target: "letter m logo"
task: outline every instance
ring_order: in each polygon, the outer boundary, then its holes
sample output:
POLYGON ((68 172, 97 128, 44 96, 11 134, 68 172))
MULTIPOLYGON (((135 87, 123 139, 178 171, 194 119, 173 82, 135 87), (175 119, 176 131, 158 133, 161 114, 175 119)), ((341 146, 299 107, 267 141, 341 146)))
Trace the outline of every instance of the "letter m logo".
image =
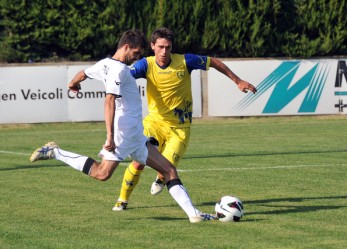
MULTIPOLYGON (((239 111, 247 107, 271 88, 274 88, 263 110, 263 114, 274 114, 278 113, 307 88, 306 94, 300 106, 297 111, 300 113, 306 113, 315 112, 317 106, 324 87, 329 70, 327 68, 328 64, 322 63, 313 63, 313 66, 300 78, 295 82, 292 81, 297 72, 301 64, 299 61, 290 61, 286 62, 283 62, 258 85, 257 88, 258 92, 254 95, 247 95, 247 97, 240 101, 235 108, 239 111)), ((305 69, 308 66, 304 64, 305 69)), ((305 64, 307 62, 301 62, 305 64)))

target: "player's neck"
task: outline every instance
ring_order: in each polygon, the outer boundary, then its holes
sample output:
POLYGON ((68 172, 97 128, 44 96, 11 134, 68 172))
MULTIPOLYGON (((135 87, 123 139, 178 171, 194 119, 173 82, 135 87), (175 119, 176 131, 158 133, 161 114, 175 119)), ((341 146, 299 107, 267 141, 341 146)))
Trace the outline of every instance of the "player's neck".
POLYGON ((170 60, 164 61, 160 60, 156 60, 156 63, 159 67, 164 68, 165 68, 170 65, 171 62, 171 58, 168 59, 170 60))
POLYGON ((112 59, 125 63, 126 56, 125 55, 122 51, 118 50, 116 52, 112 57, 112 59))

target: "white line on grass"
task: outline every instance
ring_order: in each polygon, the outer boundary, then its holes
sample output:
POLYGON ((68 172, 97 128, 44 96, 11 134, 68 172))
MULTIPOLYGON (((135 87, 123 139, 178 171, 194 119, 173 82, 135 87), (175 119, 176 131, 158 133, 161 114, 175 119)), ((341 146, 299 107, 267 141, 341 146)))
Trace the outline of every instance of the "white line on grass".
POLYGON ((18 152, 6 151, 4 151, 0 150, 0 153, 5 154, 13 154, 17 155, 30 156, 30 154, 18 152))
MULTIPOLYGON (((225 168, 218 168, 198 169, 177 169, 178 172, 183 172, 181 173, 187 172, 191 172, 212 171, 225 171, 246 170, 255 170, 276 169, 288 169, 293 168, 314 167, 328 167, 343 166, 347 166, 347 164, 319 164, 307 165, 303 164, 299 165, 281 165, 277 166, 259 167, 245 167, 225 168)), ((26 156, 30 156, 30 154, 18 152, 8 151, 4 151, 0 150, 0 153, 7 154, 21 155, 26 156)), ((124 161, 119 165, 128 167, 129 162, 125 161, 124 161)))
POLYGON ((211 171, 224 171, 243 170, 255 170, 274 169, 285 169, 294 168, 313 167, 326 167, 343 166, 347 166, 347 164, 324 164, 320 165, 281 165, 277 166, 259 167, 246 167, 226 168, 219 168, 199 169, 195 169, 189 170, 181 169, 177 169, 178 172, 192 172, 211 171))

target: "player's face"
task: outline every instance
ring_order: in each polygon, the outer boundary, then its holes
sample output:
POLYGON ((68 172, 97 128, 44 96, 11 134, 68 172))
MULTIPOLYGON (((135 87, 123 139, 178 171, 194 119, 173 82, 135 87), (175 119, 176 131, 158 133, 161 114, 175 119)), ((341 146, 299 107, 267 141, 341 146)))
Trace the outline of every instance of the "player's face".
POLYGON ((158 38, 155 43, 151 43, 151 47, 154 52, 156 58, 156 62, 161 66, 165 66, 169 64, 170 62, 170 57, 172 49, 172 43, 168 40, 164 38, 158 38))
POLYGON ((125 63, 126 65, 130 65, 134 63, 136 61, 140 59, 142 52, 143 54, 144 49, 142 48, 132 48, 128 47, 125 54, 125 63))

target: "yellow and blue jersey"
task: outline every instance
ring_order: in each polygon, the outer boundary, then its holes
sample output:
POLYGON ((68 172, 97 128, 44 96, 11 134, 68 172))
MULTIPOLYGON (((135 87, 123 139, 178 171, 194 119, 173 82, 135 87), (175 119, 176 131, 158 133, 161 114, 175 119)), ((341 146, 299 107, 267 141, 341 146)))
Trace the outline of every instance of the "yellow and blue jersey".
POLYGON ((190 126, 192 119, 192 98, 191 79, 190 75, 193 70, 197 69, 204 70, 208 70, 210 63, 210 57, 191 54, 186 54, 182 55, 178 54, 171 54, 171 61, 169 65, 165 67, 160 67, 156 62, 154 56, 144 58, 136 62, 131 68, 132 75, 136 78, 147 78, 147 94, 149 115, 156 120, 164 122, 173 127, 185 127, 190 126))

